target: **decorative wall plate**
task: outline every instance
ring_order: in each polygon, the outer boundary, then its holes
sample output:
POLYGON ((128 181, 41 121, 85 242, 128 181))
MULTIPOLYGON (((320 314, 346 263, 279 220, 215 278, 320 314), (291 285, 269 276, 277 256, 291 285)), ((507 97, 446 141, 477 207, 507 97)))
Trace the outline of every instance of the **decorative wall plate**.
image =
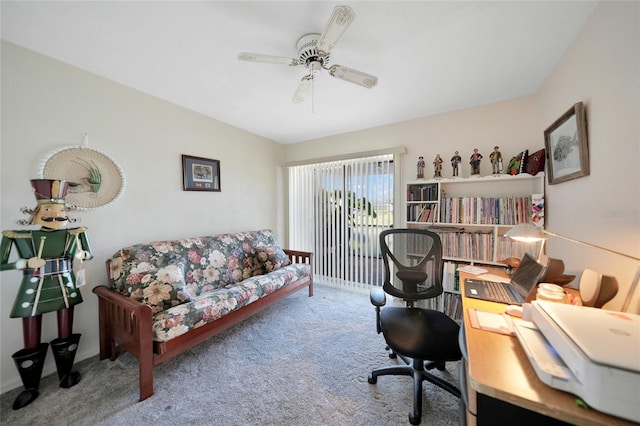
POLYGON ((82 210, 88 210, 106 206, 116 201, 124 193, 125 183, 125 176, 123 171, 117 163, 109 156, 97 150, 81 146, 67 146, 49 153, 41 163, 40 172, 40 177, 47 179, 63 179, 69 182, 69 190, 65 200, 67 204, 82 210))

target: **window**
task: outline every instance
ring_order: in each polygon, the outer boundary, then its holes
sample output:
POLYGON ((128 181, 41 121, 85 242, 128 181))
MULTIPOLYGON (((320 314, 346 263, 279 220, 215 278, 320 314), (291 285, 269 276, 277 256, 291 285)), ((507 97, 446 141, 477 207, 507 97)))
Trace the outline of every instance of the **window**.
POLYGON ((314 273, 321 282, 359 288, 382 285, 384 271, 379 257, 378 240, 381 231, 393 226, 394 206, 394 159, 392 154, 364 158, 289 167, 289 245, 314 251, 314 273))

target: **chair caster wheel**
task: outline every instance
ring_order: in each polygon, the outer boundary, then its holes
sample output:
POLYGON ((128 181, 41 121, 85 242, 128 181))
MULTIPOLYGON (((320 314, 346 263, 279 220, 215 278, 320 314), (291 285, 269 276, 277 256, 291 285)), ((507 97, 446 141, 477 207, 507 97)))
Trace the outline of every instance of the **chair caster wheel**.
POLYGON ((377 382, 377 377, 375 377, 370 374, 368 377, 368 383, 371 384, 376 384, 377 382))
POLYGON ((412 425, 419 425, 421 422, 421 416, 417 416, 413 413, 410 413, 409 416, 409 420, 412 425))
POLYGON ((397 354, 393 352, 388 355, 390 357, 388 358, 395 359, 397 358, 397 354))
POLYGON ((434 362, 428 361, 430 362, 425 362, 424 368, 427 370, 431 370, 431 369, 435 368, 440 371, 445 371, 446 369, 446 363, 444 362, 434 362))

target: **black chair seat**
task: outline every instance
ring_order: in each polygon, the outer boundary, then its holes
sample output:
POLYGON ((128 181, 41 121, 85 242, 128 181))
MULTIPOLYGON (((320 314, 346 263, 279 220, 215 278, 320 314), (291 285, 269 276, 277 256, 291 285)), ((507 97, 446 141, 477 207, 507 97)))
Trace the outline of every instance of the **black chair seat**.
POLYGON ((387 344, 396 352, 405 357, 444 361, 456 361, 461 359, 461 354, 458 342, 459 325, 453 320, 442 312, 428 309, 399 307, 387 307, 381 311, 382 332, 387 344))

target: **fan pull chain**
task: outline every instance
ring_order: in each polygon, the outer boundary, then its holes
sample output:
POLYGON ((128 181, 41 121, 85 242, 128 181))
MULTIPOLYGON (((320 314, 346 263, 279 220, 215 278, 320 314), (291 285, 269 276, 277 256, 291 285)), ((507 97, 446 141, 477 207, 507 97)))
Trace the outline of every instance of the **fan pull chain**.
POLYGON ((311 88, 311 112, 314 113, 315 113, 315 107, 314 102, 315 98, 314 94, 315 90, 315 77, 313 69, 312 69, 311 88))

